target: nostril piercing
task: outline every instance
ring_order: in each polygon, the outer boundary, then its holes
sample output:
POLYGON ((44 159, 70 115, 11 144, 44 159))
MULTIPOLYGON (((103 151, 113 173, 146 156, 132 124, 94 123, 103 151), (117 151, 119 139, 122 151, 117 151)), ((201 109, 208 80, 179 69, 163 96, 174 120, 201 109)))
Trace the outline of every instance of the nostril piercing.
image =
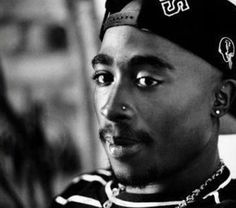
POLYGON ((121 109, 124 111, 127 109, 126 106, 122 105, 121 109))

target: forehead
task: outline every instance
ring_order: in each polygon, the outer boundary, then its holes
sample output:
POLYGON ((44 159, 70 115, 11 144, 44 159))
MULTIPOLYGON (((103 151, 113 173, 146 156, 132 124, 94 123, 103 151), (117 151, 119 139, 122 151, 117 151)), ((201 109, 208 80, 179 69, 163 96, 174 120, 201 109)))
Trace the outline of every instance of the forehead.
POLYGON ((165 47, 167 49, 172 46, 168 45, 165 44, 168 42, 162 42, 161 37, 159 40, 158 36, 152 34, 147 32, 143 32, 133 27, 129 26, 120 26, 116 27, 113 27, 107 30, 103 39, 100 52, 106 52, 115 57, 121 55, 128 55, 132 56, 137 54, 148 53, 155 55, 154 54, 164 50, 165 47), (124 52, 127 51, 127 53, 124 52))

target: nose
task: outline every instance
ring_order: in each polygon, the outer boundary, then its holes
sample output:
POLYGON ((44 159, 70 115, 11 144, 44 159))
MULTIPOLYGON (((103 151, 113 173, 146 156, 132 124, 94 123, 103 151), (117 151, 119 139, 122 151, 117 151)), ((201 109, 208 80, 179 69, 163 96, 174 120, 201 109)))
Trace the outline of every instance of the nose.
POLYGON ((106 118, 111 121, 115 122, 128 121, 133 119, 135 113, 132 98, 132 93, 131 93, 129 88, 124 86, 118 85, 120 86, 115 86, 111 88, 107 94, 104 104, 101 108, 101 114, 106 118))

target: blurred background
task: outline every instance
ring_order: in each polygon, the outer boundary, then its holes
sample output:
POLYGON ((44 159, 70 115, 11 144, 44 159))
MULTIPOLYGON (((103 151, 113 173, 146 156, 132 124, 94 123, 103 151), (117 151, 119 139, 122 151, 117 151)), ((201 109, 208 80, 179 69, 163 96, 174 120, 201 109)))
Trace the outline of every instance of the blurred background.
MULTIPOLYGON (((92 72, 90 64, 92 57, 96 54, 100 44, 98 36, 104 10, 104 0, 0 0, 0 95, 0 208, 40 208, 47 207, 55 194, 61 192, 72 178, 82 172, 90 171, 100 167, 105 167, 107 163, 104 153, 98 140, 96 119, 94 114, 93 99, 93 86, 90 79, 92 72)), ((236 160, 233 160, 235 154, 236 140, 233 136, 224 135, 220 142, 221 155, 236 173, 236 160)), ((235 133, 234 118, 228 117, 227 121, 231 123, 231 131, 227 130, 227 122, 222 131, 224 133, 235 133)))
POLYGON ((0 208, 23 207, 39 208, 47 206, 55 193, 61 192, 73 177, 83 171, 90 171, 106 164, 97 136, 96 126, 92 98, 91 70, 90 61, 97 51, 100 43, 98 37, 99 27, 102 17, 104 1, 91 0, 0 0, 0 50, 1 56, 0 85, 1 89, 0 124, 0 208))

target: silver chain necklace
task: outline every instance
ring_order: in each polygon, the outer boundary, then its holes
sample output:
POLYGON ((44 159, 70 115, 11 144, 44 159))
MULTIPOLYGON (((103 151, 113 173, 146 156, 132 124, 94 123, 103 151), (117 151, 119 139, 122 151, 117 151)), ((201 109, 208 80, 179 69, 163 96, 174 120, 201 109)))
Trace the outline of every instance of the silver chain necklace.
MULTIPOLYGON (((194 203, 199 196, 202 191, 206 189, 207 186, 219 176, 222 174, 226 166, 225 165, 223 161, 221 161, 219 165, 219 168, 215 171, 213 175, 206 180, 199 188, 192 191, 176 208, 183 208, 188 206, 188 204, 190 204, 194 203)), ((103 204, 103 208, 111 208, 113 203, 112 200, 112 198, 116 198, 120 193, 121 192, 125 191, 125 186, 119 184, 118 188, 113 188, 112 191, 112 195, 111 199, 109 199, 103 204)))
POLYGON ((197 198, 203 190, 205 190, 206 187, 219 176, 222 174, 226 166, 225 165, 223 161, 221 161, 218 169, 213 175, 209 178, 197 189, 196 189, 190 194, 184 199, 186 200, 183 200, 181 204, 180 204, 175 208, 183 208, 187 206, 187 205, 195 202, 197 198))

